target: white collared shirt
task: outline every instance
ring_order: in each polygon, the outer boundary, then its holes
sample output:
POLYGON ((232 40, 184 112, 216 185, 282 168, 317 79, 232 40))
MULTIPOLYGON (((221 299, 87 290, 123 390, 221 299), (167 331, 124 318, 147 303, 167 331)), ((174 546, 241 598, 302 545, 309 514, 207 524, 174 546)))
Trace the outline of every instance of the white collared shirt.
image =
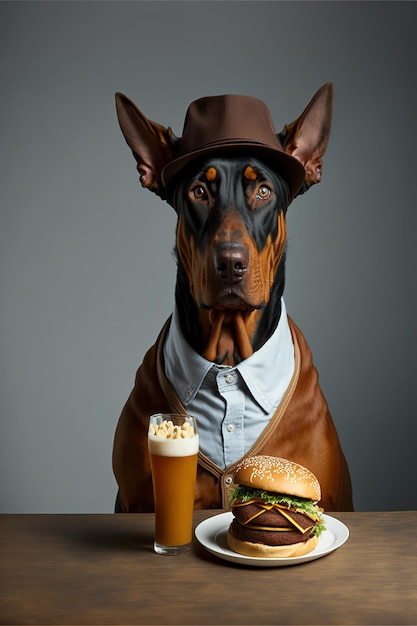
POLYGON ((172 320, 164 347, 165 373, 181 402, 189 414, 197 418, 201 451, 222 469, 235 462, 248 451, 267 425, 279 404, 290 382, 294 368, 294 347, 288 322, 285 304, 282 298, 282 311, 278 326, 271 338, 257 351, 234 367, 228 366, 220 366, 207 360, 193 350, 184 337, 181 330, 177 310, 173 312, 172 320))

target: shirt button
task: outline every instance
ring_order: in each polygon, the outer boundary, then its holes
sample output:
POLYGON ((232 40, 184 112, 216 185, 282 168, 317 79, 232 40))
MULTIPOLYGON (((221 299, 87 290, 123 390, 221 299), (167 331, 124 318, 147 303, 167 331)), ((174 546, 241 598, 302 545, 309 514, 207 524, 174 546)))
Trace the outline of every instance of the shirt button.
POLYGON ((233 424, 229 424, 227 427, 227 431, 229 432, 233 432, 235 427, 234 426, 233 424))
POLYGON ((225 374, 225 379, 228 384, 233 383, 234 379, 234 376, 231 374, 227 374, 226 376, 225 374))
POLYGON ((230 485, 231 484, 233 479, 231 479, 233 478, 229 476, 225 479, 225 483, 228 485, 230 485))

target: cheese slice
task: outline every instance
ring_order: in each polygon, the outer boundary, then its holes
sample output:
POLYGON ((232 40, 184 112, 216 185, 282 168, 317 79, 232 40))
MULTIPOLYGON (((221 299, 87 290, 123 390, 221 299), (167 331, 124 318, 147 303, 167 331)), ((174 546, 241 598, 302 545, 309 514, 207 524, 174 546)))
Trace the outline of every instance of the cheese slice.
MULTIPOLYGON (((269 511, 274 508, 278 510, 282 513, 282 511, 291 510, 294 512, 298 512, 304 515, 315 522, 321 521, 319 515, 315 515, 305 511, 297 511, 297 509, 286 505, 277 503, 273 504, 269 503, 258 498, 253 498, 249 500, 244 502, 233 503, 233 507, 241 507, 246 506, 252 504, 257 504, 262 510, 249 519, 253 519, 259 515, 264 511, 269 511)), ((249 520, 245 523, 247 523, 251 520, 249 520)))
MULTIPOLYGON (((306 528, 304 528, 293 519, 287 512, 289 509, 284 505, 268 503, 258 499, 252 499, 246 502, 233 505, 239 507, 251 504, 256 504, 260 510, 258 511, 244 522, 240 522, 245 526, 249 526, 254 529, 281 532, 290 531, 294 528, 287 528, 259 526, 250 523, 264 513, 265 511, 269 511, 275 508, 284 517, 300 532, 304 534, 311 531, 314 526, 314 524, 306 528)), ((309 518, 315 521, 311 515, 303 513, 309 518)))

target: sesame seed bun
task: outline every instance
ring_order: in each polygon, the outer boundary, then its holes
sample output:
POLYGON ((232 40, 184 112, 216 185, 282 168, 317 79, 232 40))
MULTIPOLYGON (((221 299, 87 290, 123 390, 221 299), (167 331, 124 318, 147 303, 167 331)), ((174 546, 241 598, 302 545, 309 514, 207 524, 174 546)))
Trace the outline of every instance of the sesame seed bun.
POLYGON ((318 545, 318 539, 315 535, 306 541, 287 545, 282 545, 274 546, 246 541, 241 540, 236 538, 229 529, 227 537, 227 542, 230 549, 245 556, 260 558, 291 558, 304 555, 312 551, 318 545))
POLYGON ((294 462, 282 458, 270 456, 258 455, 259 456, 248 457, 242 461, 234 475, 234 483, 271 492, 301 497, 309 499, 315 502, 319 501, 321 497, 321 491, 319 482, 315 475, 308 469, 294 462))

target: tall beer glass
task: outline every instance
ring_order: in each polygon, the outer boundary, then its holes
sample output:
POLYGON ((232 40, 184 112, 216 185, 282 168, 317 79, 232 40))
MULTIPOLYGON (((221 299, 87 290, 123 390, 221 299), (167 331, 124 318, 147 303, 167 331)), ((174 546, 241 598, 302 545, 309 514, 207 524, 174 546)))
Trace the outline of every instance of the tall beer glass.
POLYGON ((199 442, 195 417, 161 413, 150 416, 148 436, 148 445, 150 454, 155 510, 155 530, 154 549, 158 554, 171 555, 180 554, 187 551, 191 547, 193 520, 194 498, 197 469, 197 459, 199 442))

